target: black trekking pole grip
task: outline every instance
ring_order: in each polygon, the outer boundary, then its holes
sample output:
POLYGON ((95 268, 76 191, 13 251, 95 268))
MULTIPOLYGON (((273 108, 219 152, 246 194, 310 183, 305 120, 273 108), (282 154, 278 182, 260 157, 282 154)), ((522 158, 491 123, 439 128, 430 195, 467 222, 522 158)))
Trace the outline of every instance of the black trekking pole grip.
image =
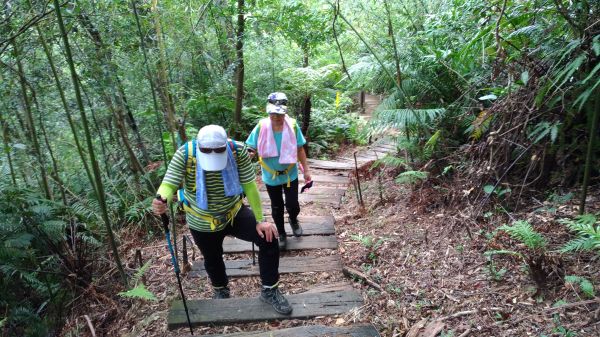
MULTIPOLYGON (((161 214, 160 216, 162 221, 164 232, 167 233, 169 232, 169 217, 166 213, 161 214)), ((162 198, 159 194, 158 196, 157 194, 156 199, 166 204, 167 202, 166 200, 162 199, 162 198)))

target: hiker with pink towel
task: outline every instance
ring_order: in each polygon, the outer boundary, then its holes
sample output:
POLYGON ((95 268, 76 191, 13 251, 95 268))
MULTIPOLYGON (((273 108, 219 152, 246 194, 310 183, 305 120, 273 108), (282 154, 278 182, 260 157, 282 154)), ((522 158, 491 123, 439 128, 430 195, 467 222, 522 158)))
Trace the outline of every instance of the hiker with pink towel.
POLYGON ((302 165, 305 183, 312 182, 306 155, 303 146, 306 142, 305 138, 295 120, 287 115, 287 98, 284 93, 276 92, 269 95, 266 109, 269 117, 260 120, 247 139, 246 144, 258 152, 258 158, 262 171, 262 179, 266 186, 271 202, 272 216, 277 227, 279 235, 279 249, 285 249, 287 240, 284 225, 284 206, 287 211, 289 220, 294 236, 298 237, 302 235, 303 231, 298 221, 298 215, 300 211, 300 206, 298 200, 298 164, 302 165), (283 198, 285 194, 285 203, 283 198))

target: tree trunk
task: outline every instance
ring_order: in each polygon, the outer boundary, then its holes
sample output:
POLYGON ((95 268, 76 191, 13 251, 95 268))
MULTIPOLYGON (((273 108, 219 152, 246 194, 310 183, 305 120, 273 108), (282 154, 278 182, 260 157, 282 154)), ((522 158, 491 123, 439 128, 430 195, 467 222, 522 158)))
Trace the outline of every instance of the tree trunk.
POLYGON ((40 174, 42 188, 45 194, 46 198, 52 200, 52 195, 49 187, 44 158, 38 141, 37 134, 30 102, 26 86, 26 80, 21 60, 21 56, 14 39, 12 42, 14 54, 18 69, 18 74, 21 91, 23 98, 24 109, 26 114, 27 122, 29 130, 31 143, 32 143, 34 152, 37 158, 40 174))
POLYGON ((233 135, 237 140, 241 135, 240 131, 241 125, 241 115, 243 103, 244 87, 244 76, 243 43, 245 23, 244 14, 244 0, 237 0, 238 7, 237 28, 236 53, 237 57, 236 64, 236 94, 233 126, 233 135))
POLYGON ((64 45, 64 48, 71 76, 76 98, 77 105, 79 110, 86 137, 86 141, 94 176, 95 182, 91 181, 92 185, 96 184, 97 188, 97 198, 101 209, 102 217, 104 221, 115 261, 124 285, 127 286, 128 282, 123 266, 121 262, 116 241, 112 229, 105 198, 101 173, 98 164, 96 160, 90 132, 83 102, 80 91, 78 82, 67 33, 64 25, 60 7, 58 0, 53 0, 54 7, 57 17, 60 31, 64 45))
MULTIPOLYGON (((213 25, 215 29, 215 33, 220 55, 222 60, 222 71, 223 73, 230 67, 232 62, 230 58, 231 53, 231 49, 229 46, 228 37, 229 35, 227 25, 222 19, 217 20, 213 12, 211 7, 210 11, 210 15, 213 25)), ((223 6, 220 1, 216 1, 215 7, 219 7, 223 6)))
MULTIPOLYGON (((71 129, 74 141, 86 174, 88 177, 89 181, 93 181, 91 172, 82 146, 80 142, 77 129, 72 117, 71 111, 66 99, 62 85, 50 50, 43 35, 39 25, 36 25, 39 40, 42 46, 50 66, 56 88, 57 88, 61 102, 65 111, 68 122, 71 129)), ((93 189, 96 189, 95 184, 93 189)))
POLYGON ((11 153, 11 149, 9 145, 10 142, 9 137, 8 126, 8 122, 3 118, 2 114, 2 110, 0 110, 0 123, 2 127, 3 143, 3 148, 7 158, 10 171, 11 178, 14 186, 17 187, 17 183, 16 176, 14 168, 12 161, 11 153))
MULTIPOLYGON (((160 15, 158 11, 158 0, 152 0, 152 3, 151 7, 154 14, 154 24, 159 53, 157 63, 157 70, 158 74, 157 79, 157 88, 160 100, 161 100, 167 123, 167 128, 171 135, 171 141, 175 150, 177 147, 177 143, 175 137, 175 133, 178 129, 177 121, 176 121, 174 104, 169 89, 169 81, 166 68, 167 63, 166 60, 166 54, 164 44, 162 37, 162 31, 160 19, 160 15)), ((185 134, 179 136, 182 138, 182 143, 186 139, 185 134)))
POLYGON ((166 152, 166 148, 165 143, 162 136, 162 125, 160 117, 158 103, 154 84, 151 70, 149 65, 148 60, 145 42, 142 32, 136 5, 136 0, 132 0, 132 5, 135 18, 140 41, 141 48, 144 59, 144 63, 146 74, 149 84, 152 98, 153 106, 155 114, 158 134, 161 144, 164 163, 166 169, 168 165, 168 160, 166 152))
MULTIPOLYGON (((83 12, 78 15, 79 20, 88 33, 94 45, 99 65, 98 73, 103 74, 105 84, 100 90, 107 105, 115 118, 121 139, 129 158, 130 166, 133 173, 137 175, 144 172, 143 168, 131 146, 125 126, 125 112, 126 108, 123 89, 119 88, 120 82, 117 77, 115 68, 110 51, 104 43, 98 30, 87 15, 83 12), (116 87, 117 92, 113 92, 116 87), (109 91, 105 90, 108 86, 109 91)), ((141 142, 141 138, 138 131, 139 142, 141 142)), ((132 123, 135 124, 135 119, 132 123)))
MULTIPOLYGON (((107 143, 119 143, 116 141, 112 138, 112 131, 109 127, 106 132, 109 136, 109 140, 105 142, 104 135, 105 133, 101 131, 104 129, 100 124, 96 116, 97 115, 86 89, 78 78, 80 89, 84 96, 91 115, 94 128, 100 142, 100 147, 105 168, 106 175, 110 178, 112 175, 112 171, 110 165, 112 157, 108 154, 107 147, 108 149, 107 143)), ((107 122, 108 126, 110 126, 110 122, 107 122)))
POLYGON ((307 93, 304 97, 302 108, 302 125, 301 130, 306 139, 306 142, 304 146, 304 149, 307 157, 309 157, 309 145, 310 137, 308 136, 308 132, 310 124, 311 110, 311 95, 307 93))
POLYGON ((395 65, 396 69, 396 80, 398 87, 402 87, 402 75, 400 67, 400 63, 399 56, 392 23, 388 0, 384 0, 384 5, 386 10, 388 25, 388 35, 391 40, 393 48, 395 65))
POLYGON ((124 106, 127 113, 127 121, 136 138, 137 146, 142 153, 143 158, 146 165, 150 162, 149 156, 147 150, 140 133, 137 123, 130 107, 127 100, 124 89, 123 85, 118 75, 115 75, 118 86, 119 94, 124 106))
POLYGON ((584 169, 584 176, 582 184, 582 191, 579 209, 579 214, 581 215, 585 212, 585 208, 587 193, 588 186, 590 178, 590 173, 594 155, 594 150, 597 147, 594 147, 597 129, 600 116, 600 89, 595 89, 596 95, 591 97, 594 97, 594 103, 592 108, 592 101, 587 103, 588 109, 592 117, 590 124, 590 128, 588 144, 587 148, 586 159, 584 169))

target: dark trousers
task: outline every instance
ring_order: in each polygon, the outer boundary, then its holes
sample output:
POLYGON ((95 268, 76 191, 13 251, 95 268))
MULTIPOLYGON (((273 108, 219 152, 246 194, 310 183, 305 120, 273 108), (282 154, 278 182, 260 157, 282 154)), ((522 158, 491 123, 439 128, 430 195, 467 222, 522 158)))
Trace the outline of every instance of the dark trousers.
POLYGON ((296 223, 298 215, 300 212, 300 206, 298 200, 298 178, 290 182, 290 186, 288 189, 287 184, 278 185, 274 186, 266 185, 268 194, 270 198, 272 211, 272 216, 275 223, 280 234, 285 234, 284 221, 284 206, 287 211, 291 221, 296 223), (284 202, 283 195, 285 195, 285 204, 284 202))
POLYGON ((262 285, 271 286, 276 284, 279 279, 278 266, 279 268, 279 253, 278 242, 275 237, 274 241, 268 242, 259 236, 256 229, 256 220, 254 215, 248 207, 243 205, 233 221, 233 225, 228 225, 225 229, 217 232, 202 232, 191 229, 192 235, 204 258, 204 265, 213 287, 220 287, 227 286, 228 282, 223 256, 223 241, 226 235, 230 235, 243 240, 253 242, 258 246, 259 250, 258 258, 260 274, 262 285))

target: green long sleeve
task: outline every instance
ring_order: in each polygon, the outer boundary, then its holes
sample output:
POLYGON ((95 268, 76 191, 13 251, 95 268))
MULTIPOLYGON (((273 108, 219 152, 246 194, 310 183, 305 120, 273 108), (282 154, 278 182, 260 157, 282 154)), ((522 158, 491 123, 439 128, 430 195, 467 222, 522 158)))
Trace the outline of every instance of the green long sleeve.
POLYGON ((250 181, 252 182, 242 184, 242 187, 257 221, 260 222, 264 220, 262 205, 257 185, 255 181, 250 181))
POLYGON ((173 195, 177 189, 177 186, 167 183, 163 182, 160 186, 157 192, 157 194, 161 196, 164 200, 170 201, 173 195))

